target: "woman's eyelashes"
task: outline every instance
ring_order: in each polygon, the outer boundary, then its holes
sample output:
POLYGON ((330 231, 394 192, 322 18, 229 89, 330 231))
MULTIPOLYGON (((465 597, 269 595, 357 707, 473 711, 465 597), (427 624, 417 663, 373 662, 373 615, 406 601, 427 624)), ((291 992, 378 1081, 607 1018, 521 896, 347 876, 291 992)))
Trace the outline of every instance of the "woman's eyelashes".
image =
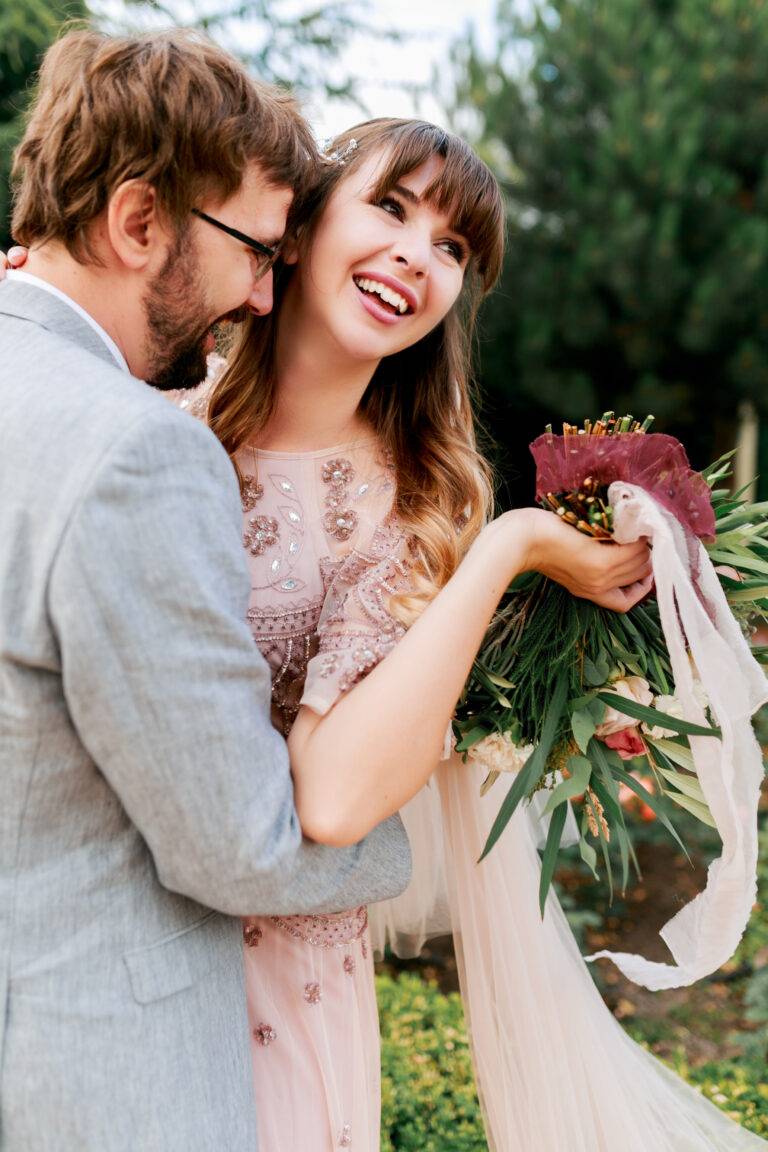
MULTIPOLYGON (((407 217, 407 206, 395 196, 390 193, 373 202, 375 206, 399 220, 404 222, 407 217)), ((465 245, 459 240, 452 238, 444 238, 435 242, 437 247, 452 257, 458 264, 463 265, 467 259, 468 253, 465 245)))

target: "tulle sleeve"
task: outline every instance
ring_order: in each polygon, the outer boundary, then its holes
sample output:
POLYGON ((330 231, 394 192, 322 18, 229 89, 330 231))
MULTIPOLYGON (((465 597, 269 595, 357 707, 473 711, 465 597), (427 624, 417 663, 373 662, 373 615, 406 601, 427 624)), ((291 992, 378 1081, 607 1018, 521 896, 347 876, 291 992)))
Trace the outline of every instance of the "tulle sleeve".
POLYGON ((387 655, 405 632, 404 626, 391 612, 389 602, 391 596, 408 588, 410 568, 406 536, 389 515, 376 528, 366 550, 355 549, 342 559, 331 563, 327 576, 329 584, 318 627, 319 652, 309 661, 302 703, 322 715, 329 711, 340 695, 349 690, 387 655))
MULTIPOLYGON (((406 630, 390 610, 389 601, 393 593, 406 591, 410 581, 410 556, 406 537, 390 515, 379 524, 367 549, 354 551, 340 561, 332 574, 319 625, 319 650, 309 664, 302 704, 324 715, 342 694, 354 686, 391 651, 406 630)), ((369 911, 372 948, 381 957, 387 944, 401 957, 417 956, 428 937, 446 934, 451 930, 444 865, 443 828, 440 797, 434 776, 400 811, 411 846, 413 863, 412 880, 405 892, 396 898, 372 905, 369 911)))

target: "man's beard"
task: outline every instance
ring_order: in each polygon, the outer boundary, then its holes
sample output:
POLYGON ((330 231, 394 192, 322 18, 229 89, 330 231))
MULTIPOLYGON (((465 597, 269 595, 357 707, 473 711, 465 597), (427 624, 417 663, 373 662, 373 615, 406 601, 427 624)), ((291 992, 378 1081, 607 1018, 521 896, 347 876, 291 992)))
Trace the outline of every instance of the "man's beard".
MULTIPOLYGON (((188 235, 177 238, 161 270, 149 287, 144 302, 148 328, 148 383, 160 390, 188 390, 197 387, 207 376, 207 355, 205 340, 212 326, 207 306, 205 292, 196 253, 188 235)), ((240 321, 248 314, 247 309, 241 308, 218 319, 240 321)))

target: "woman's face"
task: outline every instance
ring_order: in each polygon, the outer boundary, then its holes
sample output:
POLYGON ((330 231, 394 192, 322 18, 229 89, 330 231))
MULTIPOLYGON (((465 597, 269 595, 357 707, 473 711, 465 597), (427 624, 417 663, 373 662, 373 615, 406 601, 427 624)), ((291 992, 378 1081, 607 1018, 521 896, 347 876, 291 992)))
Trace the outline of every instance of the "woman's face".
POLYGON ((380 151, 367 160, 341 181, 329 200, 314 231, 309 252, 300 259, 294 280, 299 293, 296 319, 333 341, 337 348, 356 361, 375 362, 418 342, 444 318, 460 294, 469 253, 466 240, 451 228, 450 218, 420 198, 445 164, 441 157, 433 156, 420 167, 402 177, 398 184, 377 200, 373 192, 387 153, 380 151))

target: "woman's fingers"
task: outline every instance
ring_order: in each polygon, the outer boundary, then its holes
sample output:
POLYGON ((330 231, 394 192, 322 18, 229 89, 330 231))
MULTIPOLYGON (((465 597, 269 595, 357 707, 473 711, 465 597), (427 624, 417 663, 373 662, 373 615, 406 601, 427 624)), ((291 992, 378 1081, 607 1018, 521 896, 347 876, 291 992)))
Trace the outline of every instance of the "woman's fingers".
POLYGON ((653 586, 653 575, 651 571, 645 578, 623 587, 616 587, 601 595, 594 598, 594 602, 603 607, 613 611, 623 613, 627 612, 648 595, 653 586))

